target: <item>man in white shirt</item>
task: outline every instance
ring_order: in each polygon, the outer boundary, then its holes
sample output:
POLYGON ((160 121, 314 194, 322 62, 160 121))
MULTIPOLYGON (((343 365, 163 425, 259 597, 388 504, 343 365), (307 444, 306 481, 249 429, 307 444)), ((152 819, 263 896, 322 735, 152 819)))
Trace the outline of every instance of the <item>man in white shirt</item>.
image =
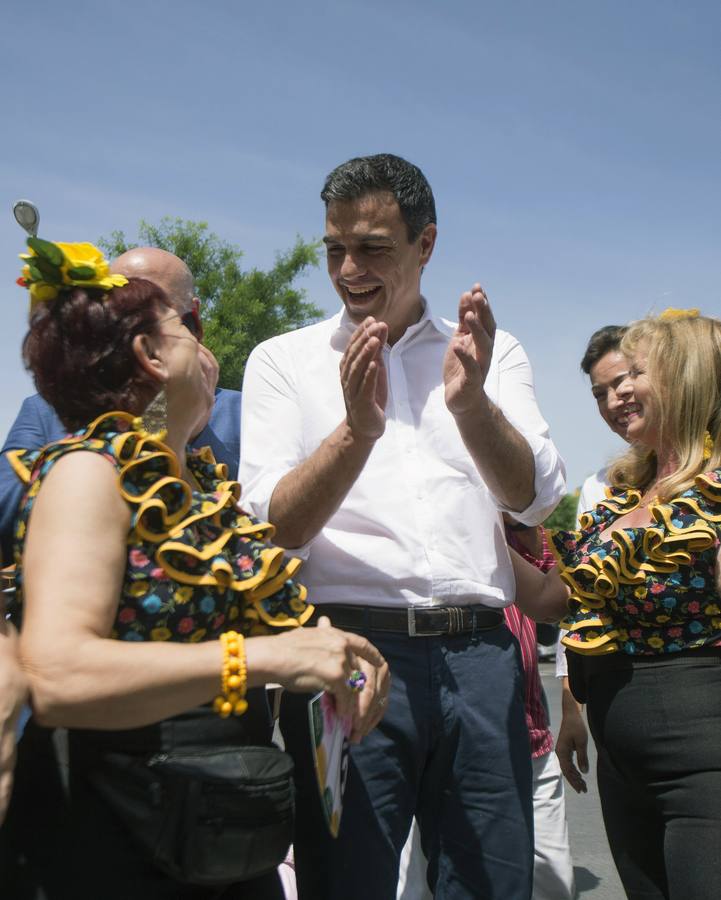
MULTIPOLYGON (((590 338, 580 368, 590 379, 592 392, 602 418, 613 432, 626 440, 627 414, 625 403, 617 393, 618 388, 628 377, 628 362, 619 349, 626 327, 610 325, 597 330, 590 338)), ((586 792, 586 784, 582 774, 588 773, 588 759, 587 755, 588 733, 582 714, 582 705, 574 698, 569 686, 567 656, 560 640, 565 632, 561 632, 558 639, 556 657, 556 676, 563 679, 562 694, 562 719, 556 743, 556 752, 562 772, 576 792, 586 792)), ((577 517, 593 508, 606 497, 607 480, 605 466, 585 480, 581 489, 577 509, 577 517)))
MULTIPOLYGON (((280 719, 287 745, 299 763, 295 849, 300 898, 310 900, 395 897, 399 855, 415 813, 437 898, 530 898, 533 864, 530 754, 524 715, 519 648, 503 624, 501 609, 514 600, 514 578, 504 537, 502 512, 532 526, 542 521, 564 493, 564 468, 536 404, 529 362, 515 338, 497 329, 486 297, 478 284, 461 296, 458 325, 434 316, 420 290, 421 273, 431 258, 436 236, 435 206, 430 186, 418 168, 395 156, 384 154, 348 161, 329 174, 320 197, 325 201, 328 272, 345 308, 330 320, 264 342, 250 354, 244 382, 242 480, 245 505, 277 526, 276 541, 308 559, 302 573, 312 601, 336 625, 363 633, 382 650, 391 667, 392 689, 384 719, 369 736, 353 746, 339 838, 328 841, 314 784, 303 779, 309 764, 306 709, 286 694, 280 719)), ((360 693, 356 727, 381 716, 360 693)))

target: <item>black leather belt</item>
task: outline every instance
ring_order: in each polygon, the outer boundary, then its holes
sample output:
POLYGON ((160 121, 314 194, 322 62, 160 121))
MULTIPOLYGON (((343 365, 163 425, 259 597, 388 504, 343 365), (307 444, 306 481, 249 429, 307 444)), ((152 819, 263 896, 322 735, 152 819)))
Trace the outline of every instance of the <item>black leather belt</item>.
POLYGON ((328 616, 333 626, 341 629, 355 631, 367 631, 371 630, 400 633, 413 637, 451 635, 496 628, 504 621, 503 611, 482 606, 411 607, 404 609, 333 604, 320 604, 315 607, 313 622, 321 615, 328 616))

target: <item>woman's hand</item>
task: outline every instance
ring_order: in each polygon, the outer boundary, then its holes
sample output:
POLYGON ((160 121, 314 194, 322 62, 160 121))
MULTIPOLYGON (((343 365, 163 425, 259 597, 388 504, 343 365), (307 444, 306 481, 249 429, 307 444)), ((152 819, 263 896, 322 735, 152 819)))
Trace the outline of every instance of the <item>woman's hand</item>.
POLYGON ((364 637, 334 628, 327 617, 321 615, 316 628, 301 628, 270 638, 256 638, 246 641, 249 677, 253 672, 257 679, 259 667, 264 671, 268 682, 276 681, 292 692, 310 692, 326 690, 334 696, 338 715, 354 717, 351 739, 357 741, 374 727, 382 717, 390 683, 388 665, 377 649, 364 637), (347 684, 352 672, 358 669, 367 674, 363 691, 355 692, 347 684), (270 664, 263 658, 269 653, 273 654, 270 664))
POLYGON ((16 745, 16 728, 19 715, 28 695, 27 683, 17 660, 17 644, 16 635, 12 626, 0 620, 0 825, 4 819, 11 795, 16 745))
POLYGON ((516 584, 515 603, 523 613, 538 622, 554 624, 561 620, 567 612, 567 603, 570 593, 567 587, 561 580, 557 566, 544 573, 522 557, 513 549, 509 548, 516 584))
POLYGON ((564 677, 563 682, 562 705, 562 720, 557 739, 555 751, 563 774, 573 789, 578 793, 583 793, 587 792, 587 786, 582 774, 587 774, 589 770, 587 750, 588 740, 588 733, 582 714, 582 705, 577 702, 571 693, 568 684, 568 678, 564 677), (577 765, 573 763, 575 754, 577 765))

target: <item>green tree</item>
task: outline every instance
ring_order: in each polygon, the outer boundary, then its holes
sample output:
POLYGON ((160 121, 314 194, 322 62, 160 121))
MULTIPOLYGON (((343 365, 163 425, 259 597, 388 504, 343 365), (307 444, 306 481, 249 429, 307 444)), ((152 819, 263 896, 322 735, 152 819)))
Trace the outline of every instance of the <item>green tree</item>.
POLYGON ((544 527, 552 531, 557 530, 574 530, 576 526, 576 513, 578 501, 578 491, 563 496, 557 506, 544 523, 544 527))
POLYGON ((109 238, 101 238, 98 243, 111 258, 137 246, 153 246, 169 251, 185 261, 193 274, 204 327, 204 342, 217 358, 220 366, 220 387, 240 389, 248 355, 258 343, 277 334, 292 330, 317 320, 324 312, 306 299, 304 290, 292 286, 297 277, 319 262, 319 243, 309 243, 298 237, 292 249, 277 255, 274 266, 268 272, 255 268, 244 271, 240 265, 243 251, 209 231, 207 223, 164 217, 157 226, 140 220, 137 242, 129 242, 122 231, 114 231, 109 238))

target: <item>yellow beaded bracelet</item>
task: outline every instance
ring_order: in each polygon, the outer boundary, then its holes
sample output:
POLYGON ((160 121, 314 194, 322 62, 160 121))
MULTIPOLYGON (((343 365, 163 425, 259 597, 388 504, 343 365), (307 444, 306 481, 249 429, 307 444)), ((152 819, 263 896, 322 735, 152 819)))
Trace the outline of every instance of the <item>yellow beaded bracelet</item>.
POLYGON ((221 694, 216 697, 213 704, 214 710, 223 718, 228 718, 231 714, 242 715, 247 710, 248 704, 245 698, 247 687, 247 668, 243 636, 234 631, 228 631, 220 636, 220 640, 223 647, 223 662, 221 676, 221 694))

